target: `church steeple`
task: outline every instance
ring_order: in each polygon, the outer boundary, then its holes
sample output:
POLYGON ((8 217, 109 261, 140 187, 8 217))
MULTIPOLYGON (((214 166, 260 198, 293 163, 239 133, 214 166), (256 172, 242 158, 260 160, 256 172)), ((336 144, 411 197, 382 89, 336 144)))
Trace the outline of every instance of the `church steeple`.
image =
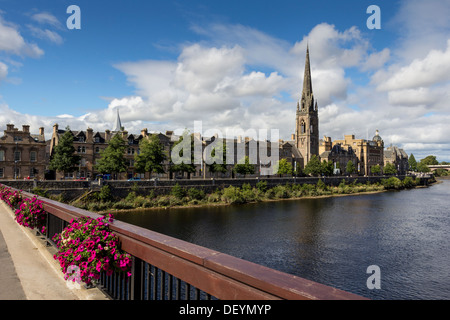
POLYGON ((303 98, 312 97, 313 95, 312 85, 311 74, 310 62, 309 51, 309 45, 307 45, 306 59, 305 64, 304 78, 302 96, 302 100, 303 98))
POLYGON ((314 98, 312 86, 310 61, 309 50, 309 44, 306 51, 305 69, 304 73, 303 86, 301 97, 297 104, 296 129, 296 145, 303 157, 304 164, 305 166, 314 155, 318 156, 319 148, 319 128, 318 109, 318 105, 314 98))
POLYGON ((119 108, 117 108, 117 116, 116 118, 114 127, 113 132, 119 132, 123 130, 122 127, 122 126, 119 113, 119 108))

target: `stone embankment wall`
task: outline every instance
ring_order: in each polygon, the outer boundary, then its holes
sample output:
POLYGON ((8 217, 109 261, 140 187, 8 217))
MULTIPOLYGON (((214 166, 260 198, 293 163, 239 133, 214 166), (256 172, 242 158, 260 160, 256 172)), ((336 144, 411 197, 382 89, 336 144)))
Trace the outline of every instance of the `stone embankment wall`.
MULTIPOLYGON (((72 200, 77 198, 82 195, 88 190, 99 190, 103 185, 107 185, 111 187, 112 192, 114 196, 125 197, 132 190, 137 190, 138 193, 145 194, 152 190, 157 195, 169 193, 174 185, 178 184, 182 187, 187 189, 192 187, 201 189, 206 192, 210 192, 231 186, 240 187, 245 183, 249 184, 253 187, 260 181, 266 181, 269 188, 278 185, 284 185, 288 183, 295 184, 316 184, 320 178, 325 184, 329 185, 338 186, 344 179, 348 185, 353 182, 358 183, 375 183, 390 177, 384 176, 375 176, 365 177, 361 176, 349 177, 340 177, 314 177, 264 178, 264 177, 244 179, 213 179, 205 180, 201 179, 179 180, 152 180, 130 181, 74 181, 62 180, 58 181, 54 180, 39 181, 31 180, 16 180, 0 181, 0 183, 21 190, 31 192, 36 187, 46 191, 51 195, 63 195, 65 199, 72 200)), ((420 178, 421 184, 426 185, 430 177, 426 176, 420 178)), ((397 176, 402 181, 406 176, 397 176)))

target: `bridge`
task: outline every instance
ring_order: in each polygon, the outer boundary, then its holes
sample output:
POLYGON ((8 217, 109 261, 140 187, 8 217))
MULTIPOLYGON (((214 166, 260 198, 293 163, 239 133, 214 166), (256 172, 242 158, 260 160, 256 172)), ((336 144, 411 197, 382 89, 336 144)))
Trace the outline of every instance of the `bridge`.
MULTIPOLYGON (((123 274, 115 272, 111 274, 103 272, 93 289, 100 290, 108 299, 119 300, 287 300, 368 300, 360 296, 302 278, 281 272, 206 248, 119 221, 113 221, 109 228, 118 236, 122 249, 132 256, 131 277, 127 280, 123 274)), ((71 220, 84 217, 98 219, 100 215, 42 197, 37 198, 42 201, 46 214, 46 231, 44 235, 33 228, 33 242, 38 238, 45 242, 50 251, 56 252, 53 236, 61 233, 71 220)), ((5 201, 0 200, 0 218, 14 222, 11 218, 4 218, 9 214, 12 218, 14 208, 10 208, 5 201)), ((53 284, 43 278, 43 272, 34 272, 32 281, 39 283, 47 290, 51 290, 53 284)), ((31 198, 36 195, 10 188, 21 193, 23 198, 31 198)), ((5 234, 7 229, 1 228, 5 238, 14 237, 12 233, 5 234)), ((28 266, 36 264, 35 257, 25 262, 28 266)), ((2 285, 0 293, 9 289, 2 285)), ((17 242, 10 239, 9 243, 17 242)))
POLYGON ((449 171, 450 171, 450 164, 448 165, 427 165, 428 167, 432 172, 438 169, 443 169, 449 171))

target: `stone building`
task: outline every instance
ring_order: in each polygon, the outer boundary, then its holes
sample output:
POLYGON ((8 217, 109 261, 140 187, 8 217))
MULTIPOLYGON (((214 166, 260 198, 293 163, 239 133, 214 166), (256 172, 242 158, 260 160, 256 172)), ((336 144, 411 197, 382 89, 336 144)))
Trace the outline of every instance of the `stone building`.
POLYGON ((397 147, 398 146, 391 146, 385 149, 384 152, 384 166, 388 163, 394 164, 398 174, 403 175, 407 173, 409 168, 408 157, 407 153, 402 149, 397 147))
MULTIPOLYGON (((118 179, 128 179, 138 177, 143 179, 149 177, 149 173, 141 174, 137 173, 134 166, 135 154, 140 153, 139 143, 142 138, 147 138, 151 135, 147 129, 143 129, 140 134, 130 134, 120 126, 120 117, 116 122, 116 126, 113 131, 107 130, 103 132, 95 132, 90 128, 84 131, 71 131, 73 138, 73 144, 75 151, 81 158, 77 172, 68 173, 64 178, 60 172, 55 172, 53 178, 58 180, 66 178, 71 179, 94 179, 98 174, 94 166, 101 157, 101 152, 106 149, 111 138, 117 134, 121 135, 126 144, 125 152, 124 156, 128 165, 127 171, 119 174, 118 179)), ((58 144, 60 138, 66 131, 59 128, 58 124, 53 125, 53 132, 49 149, 50 155, 53 154, 55 148, 58 144)), ((170 137, 162 134, 156 134, 162 143, 167 153, 170 151, 170 137)), ((168 162, 164 164, 168 169, 169 165, 168 162)), ((104 178, 112 178, 109 175, 104 178)))
POLYGON ((0 179, 44 179, 47 161, 46 152, 46 145, 44 132, 44 128, 39 128, 39 134, 30 134, 30 125, 23 125, 21 131, 12 124, 7 124, 6 130, 4 130, 4 134, 0 139, 0 179))
POLYGON ((372 175, 372 167, 379 165, 382 172, 384 165, 384 143, 377 130, 375 135, 372 140, 356 139, 354 135, 345 135, 343 140, 336 140, 332 142, 333 146, 339 144, 343 148, 347 150, 352 150, 355 154, 358 160, 357 165, 357 171, 359 174, 367 176, 372 175))

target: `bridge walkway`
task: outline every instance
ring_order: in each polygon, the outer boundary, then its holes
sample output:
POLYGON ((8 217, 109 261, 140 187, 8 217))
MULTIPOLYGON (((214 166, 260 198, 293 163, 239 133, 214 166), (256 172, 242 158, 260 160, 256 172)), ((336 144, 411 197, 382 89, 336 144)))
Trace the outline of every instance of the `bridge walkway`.
POLYGON ((14 219, 14 215, 11 209, 4 203, 0 200, 0 263, 2 267, 2 272, 0 272, 0 300, 107 300, 106 296, 97 288, 86 289, 83 285, 78 289, 69 287, 63 278, 63 274, 60 270, 57 261, 53 259, 53 252, 51 252, 52 247, 47 247, 45 241, 36 236, 34 232, 27 228, 20 226, 14 219))

